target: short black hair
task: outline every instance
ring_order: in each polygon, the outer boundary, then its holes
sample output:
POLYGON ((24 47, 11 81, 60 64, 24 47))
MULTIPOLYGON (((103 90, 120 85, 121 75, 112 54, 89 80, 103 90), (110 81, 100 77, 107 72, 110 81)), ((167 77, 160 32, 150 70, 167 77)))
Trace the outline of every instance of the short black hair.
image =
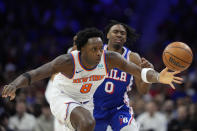
MULTIPOLYGON (((127 33, 127 39, 126 43, 129 44, 127 43, 131 44, 135 42, 136 42, 136 41, 139 37, 140 36, 136 33, 135 29, 131 28, 131 27, 125 24, 115 20, 110 20, 109 24, 104 28, 104 33, 106 37, 107 35, 110 30, 112 26, 120 24, 121 25, 124 27, 127 33)), ((105 39, 105 43, 106 42, 109 40, 105 39)))
POLYGON ((99 30, 96 28, 87 28, 83 30, 81 30, 81 31, 77 33, 77 37, 75 43, 76 41, 77 49, 77 50, 81 51, 81 48, 85 45, 86 45, 87 42, 89 38, 96 37, 100 37, 103 41, 103 32, 99 30))

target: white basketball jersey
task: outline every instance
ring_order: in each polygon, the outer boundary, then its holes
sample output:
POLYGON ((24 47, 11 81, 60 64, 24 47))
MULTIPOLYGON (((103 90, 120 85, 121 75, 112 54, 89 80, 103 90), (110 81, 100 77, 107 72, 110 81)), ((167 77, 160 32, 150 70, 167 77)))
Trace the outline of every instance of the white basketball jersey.
POLYGON ((79 102, 89 101, 92 97, 94 93, 98 86, 102 83, 104 79, 107 74, 107 69, 105 61, 105 52, 103 51, 100 62, 95 68, 91 69, 87 69, 81 64, 80 59, 80 52, 78 51, 72 51, 71 54, 73 58, 74 70, 72 79, 67 77, 62 73, 58 73, 55 77, 53 83, 56 88, 60 89, 62 93, 64 93, 68 96, 79 102))

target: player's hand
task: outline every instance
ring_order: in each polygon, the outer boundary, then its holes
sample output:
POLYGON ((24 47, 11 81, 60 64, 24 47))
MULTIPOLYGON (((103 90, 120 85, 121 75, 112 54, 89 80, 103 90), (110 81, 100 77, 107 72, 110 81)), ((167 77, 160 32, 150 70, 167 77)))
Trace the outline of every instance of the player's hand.
POLYGON ((150 68, 154 69, 154 67, 149 61, 142 57, 141 61, 142 59, 141 68, 150 68))
POLYGON ((167 67, 161 71, 159 77, 159 82, 165 84, 169 84, 174 90, 175 88, 175 87, 172 82, 179 84, 182 84, 183 80, 183 78, 175 76, 177 74, 181 72, 179 71, 170 72, 167 67))
POLYGON ((16 85, 12 84, 8 84, 10 85, 5 85, 2 92, 2 97, 6 98, 9 97, 10 97, 10 100, 13 100, 15 98, 16 94, 15 93, 17 88, 16 85))

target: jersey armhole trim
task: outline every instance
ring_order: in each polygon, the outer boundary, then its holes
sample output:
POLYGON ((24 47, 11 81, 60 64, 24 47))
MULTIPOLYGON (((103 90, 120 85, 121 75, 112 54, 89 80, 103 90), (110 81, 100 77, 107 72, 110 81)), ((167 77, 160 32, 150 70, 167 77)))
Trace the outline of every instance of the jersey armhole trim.
POLYGON ((106 53, 104 49, 103 51, 104 55, 103 53, 104 57, 104 60, 106 72, 106 76, 108 73, 108 71, 106 58, 106 53))
POLYGON ((129 50, 127 54, 127 60, 130 61, 130 59, 131 51, 129 50))
POLYGON ((79 104, 80 105, 79 103, 73 102, 68 102, 63 104, 67 105, 66 112, 66 114, 64 120, 66 120, 68 116, 69 108, 70 104, 75 103, 75 104, 79 104))
POLYGON ((73 69, 72 77, 69 77, 69 79, 73 79, 73 78, 75 74, 75 62, 74 57, 72 53, 69 54, 71 55, 74 68, 73 69))

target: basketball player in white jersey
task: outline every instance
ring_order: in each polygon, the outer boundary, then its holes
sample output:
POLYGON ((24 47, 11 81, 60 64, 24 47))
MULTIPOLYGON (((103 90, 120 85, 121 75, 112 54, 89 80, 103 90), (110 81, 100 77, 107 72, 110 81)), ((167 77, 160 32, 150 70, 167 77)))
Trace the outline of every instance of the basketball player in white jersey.
MULTIPOLYGON (((56 74, 54 74, 54 76, 53 74, 48 82, 45 93, 45 97, 49 104, 49 102, 51 97, 53 93, 53 92, 55 89, 53 86, 53 81, 56 74)), ((69 131, 69 128, 64 125, 64 123, 62 123, 55 118, 54 119, 54 131, 69 131)), ((75 42, 77 37, 76 34, 73 38, 73 46, 68 49, 67 52, 67 53, 71 53, 72 51, 77 50, 77 46, 75 42)))
POLYGON ((18 88, 26 87, 32 83, 43 79, 51 76, 56 73, 58 73, 55 77, 53 83, 55 88, 58 89, 54 93, 50 102, 51 111, 56 118, 63 123, 72 130, 83 131, 94 131, 95 122, 93 117, 89 111, 84 107, 84 104, 88 103, 91 99, 96 89, 103 81, 108 71, 114 68, 117 68, 134 76, 134 77, 141 78, 144 82, 149 83, 161 83, 168 84, 174 88, 175 88, 172 82, 178 83, 178 84, 182 83, 183 79, 175 76, 178 72, 169 72, 167 68, 164 69, 159 73, 152 69, 148 68, 144 68, 142 69, 134 63, 126 61, 120 54, 114 52, 108 51, 104 52, 102 48, 103 44, 102 38, 103 36, 102 32, 94 28, 90 28, 83 30, 78 33, 76 42, 78 51, 74 51, 68 54, 61 55, 56 58, 50 62, 43 65, 33 70, 27 72, 21 75, 8 85, 5 85, 2 94, 3 98, 10 97, 10 100, 12 100, 16 97, 15 93, 18 88))

